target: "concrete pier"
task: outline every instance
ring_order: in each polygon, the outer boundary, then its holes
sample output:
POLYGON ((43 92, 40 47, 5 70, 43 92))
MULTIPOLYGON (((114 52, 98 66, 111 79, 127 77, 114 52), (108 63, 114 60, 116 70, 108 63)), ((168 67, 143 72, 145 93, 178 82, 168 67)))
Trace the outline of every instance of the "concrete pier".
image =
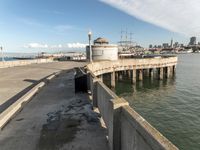
POLYGON ((115 71, 113 69, 113 72, 111 74, 111 87, 115 87, 115 71))
POLYGON ((136 82, 136 70, 134 68, 132 71, 132 83, 135 84, 136 82))
MULTIPOLYGON (((122 98, 120 98, 103 83, 97 81, 97 84, 90 86, 98 90, 93 94, 96 94, 95 99, 98 104, 98 108, 100 112, 108 131, 108 141, 110 150, 129 150, 133 149, 142 150, 159 150, 157 149, 166 150, 177 150, 179 149, 169 141, 158 131, 149 124, 149 123, 130 107, 128 103, 122 98)), ((138 64, 133 62, 133 60, 127 61, 127 66, 125 65, 127 60, 123 60, 121 63, 117 62, 116 63, 112 62, 96 62, 98 63, 95 67, 94 63, 91 65, 87 65, 88 70, 92 73, 91 80, 96 80, 96 75, 98 74, 109 73, 113 74, 112 66, 115 66, 115 71, 121 71, 127 70, 128 66, 130 67, 132 61, 132 81, 136 83, 136 70, 139 74, 139 80, 143 80, 143 70, 146 67, 141 65, 142 60, 138 61, 138 64), (105 65, 105 70, 103 69, 105 65)), ((160 68, 163 76, 163 68, 166 64, 166 61, 162 66, 161 60, 155 59, 151 61, 153 62, 148 62, 147 67, 150 67, 152 73, 153 68, 160 68), (158 63, 154 66, 152 65, 154 61, 158 63)), ((139 82, 139 86, 142 86, 143 82, 139 82)), ((171 63, 169 60, 169 63, 173 64, 173 60, 171 63)), ((133 83, 133 88, 133 90, 135 86, 133 83)), ((142 59, 145 61, 147 59, 142 59)))
MULTIPOLYGON (((0 133, 0 149, 3 150, 70 150, 68 149, 79 150, 81 149, 86 150, 92 149, 99 150, 107 150, 109 149, 106 138, 107 132, 105 128, 101 124, 100 119, 97 114, 99 112, 93 112, 88 93, 75 94, 74 83, 74 70, 70 69, 61 73, 61 74, 49 82, 38 94, 34 96, 30 102, 26 104, 23 110, 17 114, 17 116, 10 121, 3 129, 0 133)), ((65 62, 63 65, 64 68, 69 68, 78 63, 70 62, 65 62)))
POLYGON ((128 78, 131 78, 131 70, 127 70, 128 74, 128 78))
MULTIPOLYGON (((120 78, 120 80, 125 76, 130 78, 130 77, 132 73, 132 83, 136 83, 137 78, 135 77, 138 76, 138 81, 142 81, 144 77, 148 77, 150 76, 152 80, 154 77, 154 68, 157 68, 156 71, 157 76, 155 77, 161 80, 165 77, 166 78, 172 77, 174 75, 176 68, 177 61, 177 57, 171 57, 155 58, 135 59, 126 59, 114 61, 110 61, 92 62, 94 63, 87 66, 91 67, 92 72, 93 70, 94 75, 99 76, 104 74, 109 73, 113 74, 113 67, 115 71, 114 75, 115 74, 117 74, 119 80, 120 78), (166 68, 167 66, 167 70, 166 72, 166 68)), ((114 87, 115 85, 115 78, 112 74, 111 77, 111 86, 114 87)))
POLYGON ((99 75, 98 78, 102 83, 103 81, 103 74, 101 75, 99 75))
POLYGON ((154 71, 152 67, 150 70, 149 68, 149 75, 152 80, 154 77, 154 71))
POLYGON ((164 73, 163 68, 162 66, 160 69, 159 67, 159 79, 162 80, 163 78, 163 71, 164 73))
POLYGON ((87 64, 88 63, 80 62, 51 62, 51 63, 31 64, 22 66, 6 68, 0 68, 0 111, 2 111, 18 99, 35 85, 46 77, 54 73, 71 68, 75 67, 79 67, 87 64))
POLYGON ((145 69, 145 76, 149 77, 150 75, 150 69, 145 69))
POLYGON ((139 69, 138 71, 139 75, 139 81, 142 81, 143 79, 143 69, 139 69))

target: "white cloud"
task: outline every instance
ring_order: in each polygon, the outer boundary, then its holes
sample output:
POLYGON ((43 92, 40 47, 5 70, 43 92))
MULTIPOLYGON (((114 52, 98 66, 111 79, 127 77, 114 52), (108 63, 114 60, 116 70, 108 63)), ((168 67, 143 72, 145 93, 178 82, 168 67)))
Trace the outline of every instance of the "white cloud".
POLYGON ((161 27, 167 29, 171 31, 176 32, 190 36, 193 35, 200 35, 200 21, 199 17, 200 13, 200 0, 99 0, 101 1, 125 12, 130 15, 142 20, 161 27))
POLYGON ((87 45, 88 44, 80 43, 77 42, 75 43, 60 44, 56 45, 50 45, 38 43, 30 43, 26 45, 24 45, 24 48, 39 49, 82 49, 86 47, 87 45))
POLYGON ((34 43, 30 43, 26 45, 24 45, 24 48, 36 48, 34 49, 41 48, 48 48, 48 45, 46 44, 34 43))
POLYGON ((76 43, 68 43, 67 46, 69 48, 85 48, 87 45, 88 44, 76 43))

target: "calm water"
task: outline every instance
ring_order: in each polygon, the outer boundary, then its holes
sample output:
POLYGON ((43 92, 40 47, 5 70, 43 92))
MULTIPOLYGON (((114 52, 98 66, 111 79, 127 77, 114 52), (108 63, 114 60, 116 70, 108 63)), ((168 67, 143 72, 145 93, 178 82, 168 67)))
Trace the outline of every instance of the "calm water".
MULTIPOLYGON (((17 60, 11 57, 6 57, 5 56, 4 61, 12 61, 17 60)), ((2 61, 2 58, 0 56, 0 61, 2 61)))
POLYGON ((138 112, 149 122, 164 135, 178 147, 182 150, 200 150, 200 54, 187 54, 183 55, 178 55, 179 60, 177 68, 176 77, 173 79, 160 81, 156 80, 151 80, 147 78, 142 82, 137 83, 136 88, 131 85, 129 79, 124 79, 118 82, 116 86, 115 91, 119 96, 123 97, 128 100, 131 106, 138 112))

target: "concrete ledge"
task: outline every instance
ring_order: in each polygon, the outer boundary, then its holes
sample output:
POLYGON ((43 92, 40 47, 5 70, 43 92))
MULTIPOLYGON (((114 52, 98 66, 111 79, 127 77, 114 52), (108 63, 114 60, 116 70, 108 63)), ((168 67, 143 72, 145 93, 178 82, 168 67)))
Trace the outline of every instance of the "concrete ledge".
POLYGON ((90 88, 92 94, 93 104, 95 104, 95 107, 98 107, 100 113, 103 119, 108 131, 108 140, 109 146, 111 150, 133 150, 131 149, 140 150, 178 150, 178 148, 174 145, 157 130, 152 126, 141 116, 129 106, 128 102, 122 98, 120 98, 112 91, 102 82, 97 79, 93 73, 89 72, 88 77, 90 88))
POLYGON ((1 60, 0 64, 0 68, 5 68, 18 66, 22 66, 32 64, 37 64, 44 63, 55 62, 51 59, 35 59, 31 60, 22 60, 10 61, 6 61, 2 62, 1 60))
POLYGON ((129 106, 128 105, 126 106, 122 106, 121 121, 121 127, 122 125, 121 132, 121 138, 122 144, 121 148, 125 150, 134 149, 134 147, 140 147, 140 149, 151 150, 149 149, 158 150, 178 150, 178 148, 174 145, 157 130, 151 125, 141 116, 129 106), (132 144, 130 143, 134 143, 134 145, 132 144))
MULTIPOLYGON (((43 87, 45 86, 47 82, 45 82, 45 80, 39 83, 29 91, 20 98, 15 102, 11 105, 4 111, 0 114, 0 130, 2 130, 5 125, 13 118, 15 114, 21 110, 23 108, 25 103, 29 102, 34 95, 43 87)), ((55 76, 59 74, 60 72, 56 73, 55 73, 46 78, 46 81, 48 81, 52 80, 55 76)))

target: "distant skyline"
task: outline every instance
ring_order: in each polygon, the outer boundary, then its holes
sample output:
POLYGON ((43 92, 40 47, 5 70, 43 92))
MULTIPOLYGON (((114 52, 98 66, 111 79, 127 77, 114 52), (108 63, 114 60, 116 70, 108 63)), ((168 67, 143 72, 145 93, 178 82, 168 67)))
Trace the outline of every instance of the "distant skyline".
POLYGON ((171 38, 181 43, 188 44, 190 36, 198 36, 200 33, 200 22, 197 18, 200 13, 198 0, 192 0, 188 1, 184 0, 180 1, 176 0, 124 0, 54 0, 0 0, 0 46, 3 46, 5 52, 37 52, 48 51, 52 52, 81 50, 88 42, 87 31, 92 30, 94 39, 98 37, 105 37, 112 43, 117 43, 120 39, 120 33, 122 29, 133 33, 133 40, 142 46, 147 47, 151 44, 156 45, 168 42, 170 43, 171 38))

